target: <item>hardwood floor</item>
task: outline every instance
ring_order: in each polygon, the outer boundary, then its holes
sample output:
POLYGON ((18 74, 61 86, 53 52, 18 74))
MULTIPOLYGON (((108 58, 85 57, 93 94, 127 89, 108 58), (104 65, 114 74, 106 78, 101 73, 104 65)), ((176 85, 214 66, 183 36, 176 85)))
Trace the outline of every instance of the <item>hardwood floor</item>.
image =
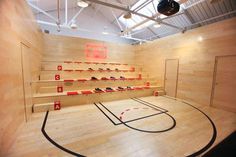
MULTIPOLYGON (((206 146, 211 139, 213 134, 213 128, 206 116, 194 108, 187 104, 164 96, 152 97, 143 97, 138 99, 143 100, 162 108, 158 110, 144 104, 131 99, 116 101, 102 103, 105 107, 98 103, 94 104, 82 105, 75 107, 70 107, 57 111, 50 111, 46 123, 45 130, 50 137, 56 142, 65 148, 77 153, 90 157, 152 157, 181 157, 190 155, 206 146), (155 131, 159 130, 163 130, 172 126, 174 121, 166 115, 166 113, 170 115, 176 120, 176 126, 167 131, 159 133, 151 133, 143 132, 129 128, 126 125, 143 130, 155 131), (120 118, 124 121, 129 121, 125 125, 121 123, 120 118), (168 110, 168 112, 160 112, 168 110), (114 125, 113 122, 119 125, 114 125), (109 112, 110 110, 114 115, 109 112), (157 113, 161 114, 153 115, 157 113), (150 115, 154 116, 146 117, 150 115), (144 117, 140 119, 137 118, 144 117)), ((42 124, 45 117, 45 113, 34 113, 31 121, 24 125, 18 133, 19 135, 10 149, 8 157, 67 157, 71 155, 59 149, 50 143, 43 135, 41 131, 42 124)), ((213 121, 217 129, 217 136, 214 145, 219 142, 236 129, 236 114, 206 106, 190 103, 207 114, 213 121)))

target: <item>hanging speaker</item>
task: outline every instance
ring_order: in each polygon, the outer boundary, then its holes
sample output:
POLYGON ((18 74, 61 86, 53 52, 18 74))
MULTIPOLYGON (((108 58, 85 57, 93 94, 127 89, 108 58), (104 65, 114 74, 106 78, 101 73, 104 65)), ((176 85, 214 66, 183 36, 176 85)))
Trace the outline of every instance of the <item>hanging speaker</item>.
POLYGON ((167 16, 170 16, 178 12, 180 8, 179 2, 178 4, 176 1, 172 0, 160 0, 160 1, 157 7, 158 12, 167 16))

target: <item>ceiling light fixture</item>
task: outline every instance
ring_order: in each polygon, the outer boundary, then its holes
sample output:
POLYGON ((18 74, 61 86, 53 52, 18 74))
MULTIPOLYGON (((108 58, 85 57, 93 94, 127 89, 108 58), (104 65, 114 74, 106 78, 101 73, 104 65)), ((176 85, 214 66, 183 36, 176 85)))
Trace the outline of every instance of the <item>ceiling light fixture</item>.
POLYGON ((203 37, 201 36, 199 36, 198 39, 199 42, 202 42, 203 41, 203 37))
POLYGON ((89 3, 83 0, 77 0, 77 5, 80 7, 84 8, 88 7, 89 4, 87 4, 89 3))
POLYGON ((73 20, 70 26, 72 30, 73 29, 77 29, 78 27, 74 20, 73 20))
MULTIPOLYGON (((132 16, 131 12, 127 11, 129 12, 127 12, 122 16, 126 19, 128 19, 132 18, 132 16)), ((130 7, 128 5, 128 10, 130 10, 130 7)))
POLYGON ((103 33, 102 31, 102 34, 107 35, 110 33, 104 31, 103 33))
POLYGON ((162 26, 158 23, 157 23, 153 25, 154 28, 158 28, 162 26))

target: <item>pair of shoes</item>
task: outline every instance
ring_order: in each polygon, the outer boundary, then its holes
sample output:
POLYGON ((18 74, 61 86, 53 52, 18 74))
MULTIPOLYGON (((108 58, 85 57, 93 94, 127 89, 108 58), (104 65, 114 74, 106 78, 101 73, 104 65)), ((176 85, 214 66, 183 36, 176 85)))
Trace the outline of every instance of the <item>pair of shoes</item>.
POLYGON ((115 91, 110 87, 106 87, 106 91, 115 91))
POLYGON ((91 80, 99 80, 95 77, 91 77, 91 80))
POLYGON ((95 88, 95 90, 93 91, 98 92, 105 92, 103 90, 99 88, 95 88))

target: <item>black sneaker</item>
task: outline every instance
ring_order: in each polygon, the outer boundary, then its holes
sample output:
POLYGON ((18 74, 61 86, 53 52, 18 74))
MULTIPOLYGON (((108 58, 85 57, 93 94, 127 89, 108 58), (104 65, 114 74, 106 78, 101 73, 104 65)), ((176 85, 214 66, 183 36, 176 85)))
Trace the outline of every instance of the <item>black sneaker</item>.
POLYGON ((103 92, 103 90, 99 88, 95 88, 95 90, 93 91, 98 92, 103 92))
POLYGON ((112 91, 114 90, 110 87, 106 87, 106 91, 112 91))
POLYGON ((118 89, 122 89, 121 90, 125 88, 119 86, 118 89))
POLYGON ((110 79, 112 80, 116 80, 116 78, 111 76, 110 79))
POLYGON ((120 76, 120 79, 124 80, 125 78, 126 77, 120 76))
POLYGON ((129 90, 133 90, 132 89, 130 86, 127 86, 128 91, 129 90))
POLYGON ((95 77, 91 77, 91 80, 99 80, 95 77))

